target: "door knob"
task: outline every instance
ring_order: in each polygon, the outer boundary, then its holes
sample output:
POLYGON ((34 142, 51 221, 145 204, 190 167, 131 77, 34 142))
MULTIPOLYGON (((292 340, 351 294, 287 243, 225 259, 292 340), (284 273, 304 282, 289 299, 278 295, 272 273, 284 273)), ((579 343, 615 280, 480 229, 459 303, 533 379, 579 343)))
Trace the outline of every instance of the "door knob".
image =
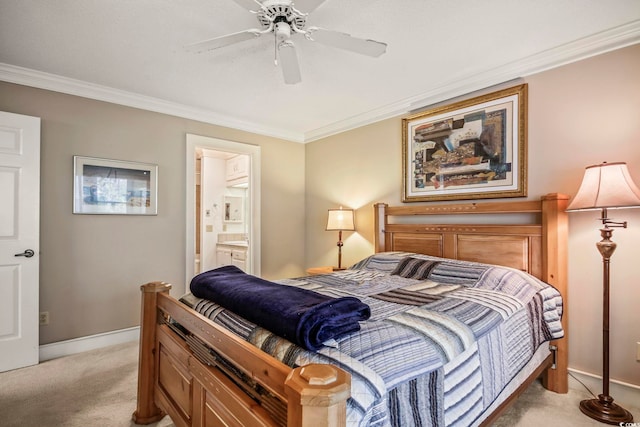
POLYGON ((33 250, 29 249, 28 249, 23 252, 23 253, 16 254, 13 256, 18 257, 23 256, 28 258, 33 257, 35 253, 33 250))

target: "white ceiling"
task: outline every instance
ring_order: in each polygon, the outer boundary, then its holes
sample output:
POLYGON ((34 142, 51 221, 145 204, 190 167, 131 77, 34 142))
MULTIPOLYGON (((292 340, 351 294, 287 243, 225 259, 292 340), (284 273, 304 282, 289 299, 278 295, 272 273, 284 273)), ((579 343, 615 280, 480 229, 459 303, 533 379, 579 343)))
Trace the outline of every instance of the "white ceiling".
POLYGON ((0 0, 0 80, 54 90, 171 114, 300 142, 306 142, 424 106, 606 51, 640 42, 640 0, 328 0, 310 14, 306 23, 389 44, 386 53, 378 58, 365 57, 294 36, 302 75, 302 84, 284 85, 280 69, 274 65, 274 46, 272 34, 202 54, 186 52, 184 45, 259 26, 255 17, 232 0, 0 0))

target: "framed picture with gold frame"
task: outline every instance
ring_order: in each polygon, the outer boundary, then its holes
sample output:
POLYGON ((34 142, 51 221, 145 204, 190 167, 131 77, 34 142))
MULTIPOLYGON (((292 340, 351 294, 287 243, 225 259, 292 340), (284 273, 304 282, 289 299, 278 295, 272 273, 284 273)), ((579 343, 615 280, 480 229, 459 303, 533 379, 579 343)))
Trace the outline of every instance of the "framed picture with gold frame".
POLYGON ((527 188, 527 84, 517 86, 448 105, 437 107, 402 119, 403 191, 403 202, 455 200, 515 197, 526 197, 527 188))

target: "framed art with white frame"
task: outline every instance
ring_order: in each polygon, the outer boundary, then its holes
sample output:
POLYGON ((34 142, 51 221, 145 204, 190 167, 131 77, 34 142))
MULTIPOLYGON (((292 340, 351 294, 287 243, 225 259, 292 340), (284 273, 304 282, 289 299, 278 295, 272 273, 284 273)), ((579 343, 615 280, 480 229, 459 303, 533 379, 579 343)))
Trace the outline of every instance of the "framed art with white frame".
POLYGON ((78 214, 152 215, 157 215, 157 185, 158 165, 150 164, 88 157, 74 156, 73 213, 78 214))

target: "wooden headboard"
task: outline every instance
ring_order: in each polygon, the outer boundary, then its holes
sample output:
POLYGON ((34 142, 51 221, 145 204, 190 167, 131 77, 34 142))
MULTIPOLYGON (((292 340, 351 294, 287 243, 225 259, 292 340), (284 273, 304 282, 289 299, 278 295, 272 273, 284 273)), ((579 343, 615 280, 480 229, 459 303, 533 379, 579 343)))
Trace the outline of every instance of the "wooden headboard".
MULTIPOLYGON (((556 193, 544 195, 539 201, 477 202, 446 204, 389 206, 382 203, 375 204, 375 236, 374 240, 375 252, 394 251, 406 251, 453 259, 457 259, 502 265, 523 270, 554 286, 563 295, 564 303, 563 328, 567 334, 567 301, 568 296, 567 259, 567 243, 568 223, 566 211, 569 196, 556 193), (441 224, 429 222, 430 216, 473 215, 479 214, 491 215, 493 224, 441 224), (494 225, 493 216, 499 217, 506 214, 521 214, 534 220, 524 224, 502 224, 497 218, 494 225), (404 217, 408 216, 419 217, 420 224, 392 223, 389 217, 404 217)), ((567 354, 567 338, 558 343, 558 364, 562 364, 566 374, 567 354)), ((568 388, 568 379, 561 378, 562 389, 568 388)), ((551 371, 550 375, 560 371, 551 371)))
POLYGON ((565 212, 568 196, 553 193, 534 201, 470 203, 392 207, 382 203, 375 204, 375 251, 407 251, 448 258, 503 265, 523 270, 545 281, 549 274, 545 271, 558 266, 545 265, 562 256, 566 263, 566 250, 567 216, 565 212), (506 214, 532 214, 535 222, 523 224, 440 224, 427 222, 428 216, 471 215, 475 214, 501 215, 506 214), (421 224, 390 224, 389 217, 420 216, 421 224))

